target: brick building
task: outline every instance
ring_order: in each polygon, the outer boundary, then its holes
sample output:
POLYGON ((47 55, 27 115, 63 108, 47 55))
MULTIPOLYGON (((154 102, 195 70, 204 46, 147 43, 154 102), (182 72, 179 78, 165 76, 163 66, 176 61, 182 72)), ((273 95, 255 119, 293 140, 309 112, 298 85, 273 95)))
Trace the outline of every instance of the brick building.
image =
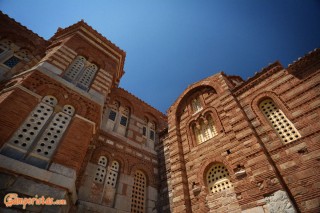
MULTIPOLYGON (((1 12, 0 20, 0 190, 2 199, 9 192, 17 193, 21 197, 44 196, 67 200, 67 205, 53 206, 26 206, 29 212, 108 212, 112 213, 139 212, 320 212, 319 149, 320 133, 320 89, 320 49, 315 50, 285 68, 278 62, 273 63, 246 81, 237 76, 229 76, 223 73, 218 73, 191 85, 176 100, 165 115, 118 86, 124 71, 125 52, 82 21, 64 29, 59 28, 50 40, 45 40, 1 12)), ((21 212, 21 206, 6 207, 1 203, 0 212, 21 212)))

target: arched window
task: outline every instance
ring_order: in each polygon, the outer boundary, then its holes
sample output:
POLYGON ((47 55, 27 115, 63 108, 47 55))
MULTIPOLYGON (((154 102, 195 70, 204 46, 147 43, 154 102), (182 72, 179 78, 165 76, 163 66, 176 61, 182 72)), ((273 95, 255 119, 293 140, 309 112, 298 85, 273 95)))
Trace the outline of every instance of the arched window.
POLYGON ((143 120, 142 133, 143 137, 147 137, 147 130, 148 120, 145 116, 143 120))
POLYGON ((143 172, 139 171, 136 171, 134 178, 134 183, 132 193, 132 194, 131 213, 143 213, 145 212, 145 208, 146 190, 146 177, 143 172))
POLYGON ((110 108, 109 117, 108 115, 109 120, 114 121, 116 120, 117 113, 119 109, 120 105, 119 102, 115 101, 114 101, 110 108))
POLYGON ((121 113, 120 124, 121 125, 126 127, 128 122, 129 112, 129 108, 127 107, 125 107, 121 109, 121 113))
POLYGON ((272 99, 269 98, 262 101, 259 106, 264 115, 276 131, 279 136, 284 143, 289 143, 301 137, 299 133, 294 126, 281 110, 275 104, 272 99))
POLYGON ((111 166, 109 168, 106 180, 106 185, 112 186, 114 189, 116 186, 117 180, 120 164, 119 166, 119 162, 115 161, 114 160, 111 164, 111 166))
POLYGON ((210 192, 214 193, 222 191, 229 188, 233 188, 233 186, 230 180, 230 178, 229 173, 227 169, 223 164, 219 163, 215 164, 207 171, 206 178, 208 188, 210 192))
POLYGON ((92 64, 87 67, 86 68, 80 77, 78 81, 77 86, 85 90, 87 90, 89 88, 90 84, 93 79, 98 68, 95 64, 92 64))
POLYGON ((104 156, 100 156, 98 163, 98 165, 105 167, 106 167, 107 163, 107 158, 104 156))
POLYGON ((8 156, 42 168, 45 168, 48 164, 69 124, 75 111, 71 105, 65 105, 62 109, 62 111, 54 112, 54 109, 58 102, 56 98, 52 96, 45 96, 42 100, 30 114, 5 145, 2 149, 1 153, 8 156))
POLYGON ((94 181, 101 184, 103 183, 106 173, 107 158, 104 156, 100 156, 98 163, 98 166, 94 177, 94 181))
POLYGON ((83 56, 78 56, 72 63, 66 72, 65 71, 64 78, 67 79, 69 81, 73 82, 77 77, 83 68, 84 68, 86 60, 83 56))
POLYGON ((155 122, 150 122, 149 127, 150 128, 149 133, 149 139, 153 141, 155 140, 155 130, 156 126, 155 122))
POLYGON ((82 56, 78 56, 71 64, 64 74, 64 78, 78 87, 84 90, 88 90, 91 83, 98 69, 98 67, 94 64, 92 64, 86 61, 86 59, 82 56))
POLYGON ((208 116, 204 118, 193 124, 193 128, 194 134, 196 139, 199 144, 204 142, 212 138, 217 135, 217 131, 211 116, 209 114, 208 116))
POLYGON ((194 113, 196 113, 202 110, 202 107, 199 97, 195 98, 194 98, 191 103, 192 107, 194 113))

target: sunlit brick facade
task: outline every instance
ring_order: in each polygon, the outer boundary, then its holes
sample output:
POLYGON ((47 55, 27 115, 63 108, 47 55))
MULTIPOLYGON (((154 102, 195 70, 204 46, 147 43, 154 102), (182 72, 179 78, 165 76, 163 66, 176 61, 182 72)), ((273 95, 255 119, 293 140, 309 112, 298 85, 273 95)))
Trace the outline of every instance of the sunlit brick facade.
MULTIPOLYGON (((320 89, 320 49, 315 50, 285 68, 278 62, 273 63, 246 81, 237 76, 229 76, 223 73, 219 73, 191 85, 182 93, 164 115, 118 85, 124 73, 125 52, 82 21, 64 29, 59 28, 52 38, 45 40, 4 14, 0 14, 0 190, 2 200, 7 193, 17 193, 21 197, 43 196, 66 200, 68 205, 50 206, 27 206, 28 212, 106 212, 110 213, 151 212, 320 212, 319 162, 320 122, 320 89)), ((23 212, 21 206, 6 207, 1 201, 0 212, 23 212)))

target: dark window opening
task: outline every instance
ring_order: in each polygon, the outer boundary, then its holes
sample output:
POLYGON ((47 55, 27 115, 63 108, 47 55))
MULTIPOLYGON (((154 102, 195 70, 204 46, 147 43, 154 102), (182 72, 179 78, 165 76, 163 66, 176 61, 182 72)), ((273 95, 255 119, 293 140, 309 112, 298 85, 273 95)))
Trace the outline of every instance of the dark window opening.
POLYGON ((154 131, 152 130, 150 130, 150 139, 153 140, 154 140, 154 131))
POLYGON ((109 119, 113 121, 115 121, 116 116, 116 112, 112 110, 111 110, 109 114, 109 119))
POLYGON ((146 136, 146 132, 147 130, 145 126, 143 128, 143 136, 146 136))
POLYGON ((127 117, 122 116, 120 122, 121 125, 126 126, 127 122, 127 117))
POLYGON ((9 67, 12 68, 18 64, 21 60, 18 58, 14 56, 12 56, 12 57, 5 61, 4 64, 9 67))

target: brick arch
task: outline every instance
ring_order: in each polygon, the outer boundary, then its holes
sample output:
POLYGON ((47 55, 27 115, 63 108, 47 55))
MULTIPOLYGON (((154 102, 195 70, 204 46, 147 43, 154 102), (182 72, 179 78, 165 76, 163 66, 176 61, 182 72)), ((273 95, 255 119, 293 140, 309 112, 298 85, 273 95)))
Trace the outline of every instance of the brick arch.
MULTIPOLYGON (((68 94, 68 91, 63 88, 56 85, 51 84, 46 82, 46 83, 41 85, 37 87, 36 88, 37 93, 43 97, 47 95, 51 95, 57 98, 58 104, 61 105, 61 103, 61 102, 64 98, 64 94, 68 94)), ((62 104, 62 105, 66 105, 64 104, 62 104)))
POLYGON ((268 121, 260 110, 259 105, 262 101, 268 98, 272 99, 279 109, 283 110, 282 111, 288 119, 292 121, 293 117, 291 113, 289 108, 285 102, 281 100, 281 98, 275 93, 270 91, 266 91, 257 95, 252 99, 251 104, 251 108, 259 121, 265 126, 270 126, 269 122, 268 121))
POLYGON ((146 112, 144 112, 144 118, 145 116, 148 120, 148 122, 154 122, 156 126, 155 128, 157 129, 158 128, 160 124, 158 119, 157 119, 155 115, 154 117, 154 114, 148 111, 146 112))
POLYGON ((226 159, 219 156, 215 156, 211 155, 213 156, 209 156, 206 160, 201 163, 199 171, 197 176, 197 180, 202 188, 206 188, 205 189, 206 194, 208 194, 208 190, 207 185, 205 179, 205 175, 207 172, 211 167, 213 165, 216 163, 221 163, 227 168, 230 175, 230 181, 233 182, 235 181, 234 176, 234 171, 233 171, 231 163, 229 163, 226 159))
POLYGON ((69 96, 62 101, 66 103, 66 104, 68 103, 74 106, 76 109, 77 114, 78 114, 84 117, 89 117, 88 115, 89 111, 88 109, 88 105, 84 99, 83 101, 83 98, 77 94, 73 93, 72 92, 69 96))
POLYGON ((56 97, 58 101, 59 105, 64 105, 68 104, 72 105, 75 109, 76 114, 83 115, 81 116, 88 117, 86 116, 87 112, 87 109, 86 104, 78 94, 72 93, 71 93, 66 89, 58 85, 49 83, 50 82, 46 82, 46 83, 41 85, 36 88, 37 93, 41 95, 41 96, 52 95, 56 97))
POLYGON ((99 67, 105 70, 111 69, 110 68, 110 63, 109 61, 112 59, 107 55, 93 47, 85 41, 79 35, 75 35, 70 41, 71 42, 67 42, 67 46, 69 46, 79 55, 81 55, 85 57, 89 62, 94 63, 99 67), (107 63, 108 60, 109 63, 107 63))
POLYGON ((114 154, 113 154, 111 158, 110 163, 113 161, 115 161, 119 162, 120 166, 120 168, 119 172, 126 174, 127 174, 128 168, 128 163, 129 165, 128 159, 124 159, 120 154, 116 153, 114 154))
POLYGON ((112 154, 107 148, 106 148, 102 146, 98 147, 94 150, 94 151, 90 160, 91 163, 93 163, 97 164, 100 156, 104 156, 107 157, 108 163, 111 161, 112 157, 111 158, 112 154))
POLYGON ((148 165, 147 165, 143 163, 140 163, 132 165, 129 174, 130 176, 134 176, 136 171, 138 170, 142 171, 145 175, 147 180, 147 186, 151 186, 156 187, 156 181, 153 174, 153 168, 148 165))
POLYGON ((190 95, 194 94, 198 89, 208 87, 208 88, 212 88, 213 90, 216 94, 219 94, 223 92, 223 88, 217 83, 215 82, 218 82, 212 79, 211 80, 207 79, 209 80, 203 80, 193 84, 188 87, 178 98, 170 108, 169 110, 169 112, 171 108, 177 120, 177 114, 178 116, 179 109, 181 106, 186 100, 190 95))

